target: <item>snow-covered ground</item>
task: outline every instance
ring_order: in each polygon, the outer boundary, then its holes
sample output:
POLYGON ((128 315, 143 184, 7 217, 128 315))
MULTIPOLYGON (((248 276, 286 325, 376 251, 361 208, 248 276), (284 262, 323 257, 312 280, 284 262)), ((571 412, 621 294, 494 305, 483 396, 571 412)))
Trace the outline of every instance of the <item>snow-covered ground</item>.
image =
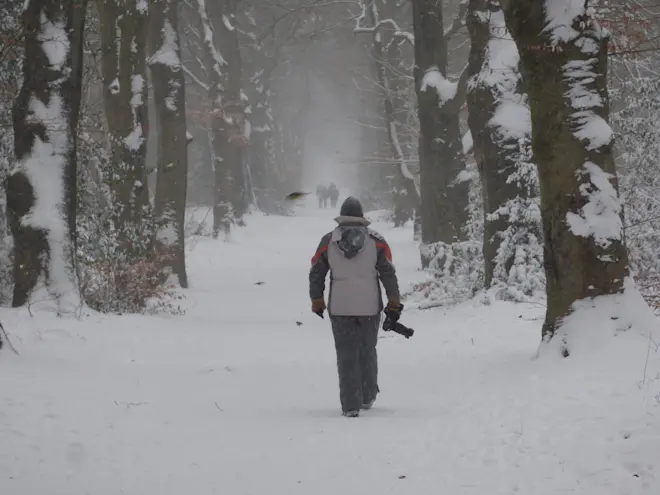
MULTIPOLYGON (((636 495, 660 493, 660 412, 658 378, 660 354, 649 347, 649 337, 635 329, 601 340, 593 352, 583 348, 566 360, 552 356, 535 360, 544 308, 500 303, 485 307, 472 302, 454 308, 417 311, 409 303, 402 321, 417 331, 411 340, 385 333, 379 341, 381 394, 374 409, 353 420, 340 416, 333 341, 328 322, 308 312, 307 270, 320 236, 332 228, 332 211, 302 210, 294 217, 253 216, 227 243, 198 237, 189 243, 189 273, 192 286, 186 293, 186 316, 111 316, 92 314, 81 319, 58 319, 51 313, 1 310, 0 318, 21 355, 16 356, 4 349, 0 356, 0 495, 167 494, 226 495, 516 494, 636 495)), ((410 230, 374 225, 390 242, 403 286, 425 277, 417 269, 419 257, 410 230)))

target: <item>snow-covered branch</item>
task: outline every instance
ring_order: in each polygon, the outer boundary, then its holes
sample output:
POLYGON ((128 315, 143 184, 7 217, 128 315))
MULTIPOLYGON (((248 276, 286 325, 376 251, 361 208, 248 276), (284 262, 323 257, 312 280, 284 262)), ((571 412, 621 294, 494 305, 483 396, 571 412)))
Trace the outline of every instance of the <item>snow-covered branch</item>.
MULTIPOLYGON (((414 36, 411 32, 401 29, 397 22, 390 18, 380 19, 379 11, 373 0, 361 0, 361 12, 356 18, 354 33, 369 33, 377 35, 381 28, 388 26, 393 30, 392 35, 395 39, 400 39, 410 43, 412 46, 415 43, 414 36), (368 26, 367 15, 367 10, 371 10, 373 23, 368 26)), ((465 17, 467 12, 469 0, 461 0, 458 11, 451 25, 444 30, 444 34, 445 38, 450 38, 465 27, 465 17)))
POLYGON ((435 91, 438 97, 438 106, 446 108, 448 112, 454 112, 458 111, 465 101, 469 76, 468 66, 466 64, 459 77, 455 82, 450 80, 444 76, 437 66, 430 67, 425 73, 422 80, 420 91, 428 91, 430 87, 435 91))
POLYGON ((391 142, 396 154, 396 158, 399 163, 399 169, 401 174, 405 180, 411 182, 414 186, 418 197, 421 195, 420 186, 415 176, 411 172, 406 161, 398 136, 398 132, 396 127, 396 123, 393 119, 389 124, 389 133, 391 142))
POLYGON ((452 23, 449 27, 445 29, 444 34, 445 38, 449 38, 465 27, 465 18, 468 10, 469 0, 461 0, 459 6, 459 10, 452 23))
POLYGON ((362 33, 372 34, 375 36, 380 36, 380 30, 386 26, 390 26, 393 30, 392 35, 394 39, 400 39, 414 45, 414 36, 412 33, 402 30, 396 21, 390 18, 384 19, 380 19, 380 14, 374 0, 361 0, 361 13, 356 19, 356 23, 353 31, 357 34, 362 33), (370 18, 371 23, 366 19, 370 18))
POLYGON ((207 92, 209 90, 209 86, 203 82, 191 71, 183 64, 182 67, 185 74, 203 89, 207 92))

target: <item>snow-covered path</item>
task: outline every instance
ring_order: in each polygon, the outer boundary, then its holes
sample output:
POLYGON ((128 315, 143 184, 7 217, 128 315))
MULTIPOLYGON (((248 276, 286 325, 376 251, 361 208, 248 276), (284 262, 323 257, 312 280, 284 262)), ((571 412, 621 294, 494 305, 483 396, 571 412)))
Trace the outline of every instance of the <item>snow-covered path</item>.
MULTIPOLYGON (((56 319, 50 314, 3 310, 0 316, 21 352, 20 358, 5 352, 0 356, 0 495, 53 494, 265 495, 476 494, 546 494, 571 493, 592 495, 660 493, 660 410, 637 384, 644 376, 645 347, 642 335, 627 335, 623 363, 621 347, 577 360, 531 360, 538 345, 541 309, 500 303, 487 307, 467 304, 448 310, 406 311, 403 321, 417 330, 412 340, 385 333, 379 342, 381 394, 374 409, 355 420, 340 417, 333 339, 327 322, 308 312, 307 277, 309 262, 320 236, 332 227, 331 212, 311 210, 289 218, 256 216, 227 243, 197 237, 190 246, 189 269, 192 286, 187 293, 185 316, 90 316, 81 320, 56 319)), ((390 241, 403 286, 419 278, 417 251, 409 232, 375 225, 390 241)))

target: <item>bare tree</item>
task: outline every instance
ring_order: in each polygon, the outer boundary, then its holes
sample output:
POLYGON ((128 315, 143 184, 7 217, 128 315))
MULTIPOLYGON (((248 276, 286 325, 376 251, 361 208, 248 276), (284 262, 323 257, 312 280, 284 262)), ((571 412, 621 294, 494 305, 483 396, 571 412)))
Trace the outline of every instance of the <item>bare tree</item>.
MULTIPOLYGON (((362 14, 357 18, 356 33, 367 33, 371 35, 371 65, 380 102, 380 107, 392 161, 396 164, 395 171, 397 190, 401 188, 410 199, 411 206, 419 212, 420 208, 420 194, 419 185, 411 171, 404 153, 401 135, 402 123, 398 113, 401 103, 397 105, 398 93, 394 77, 387 72, 400 63, 400 56, 397 52, 397 42, 412 43, 412 35, 401 30, 393 18, 382 19, 375 0, 363 0, 362 5, 362 14)), ((386 3, 385 7, 394 8, 390 4, 386 3)))
POLYGON ((158 140, 158 167, 155 200, 155 214, 159 227, 157 239, 166 249, 173 270, 178 277, 179 283, 184 289, 188 285, 185 261, 184 230, 188 167, 187 158, 187 144, 185 88, 185 81, 181 61, 181 51, 178 30, 179 18, 175 0, 152 0, 150 15, 149 38, 150 55, 149 60, 156 110, 156 125, 158 140))
POLYGON ((82 39, 84 28, 86 1, 76 0, 34 0, 27 2, 23 17, 25 44, 23 67, 23 83, 13 109, 16 167, 7 179, 7 205, 10 227, 14 240, 14 287, 13 306, 21 306, 27 303, 31 292, 42 278, 58 302, 64 294, 77 294, 77 289, 72 282, 74 277, 73 262, 76 224, 76 134, 81 93, 82 61, 82 39))
MULTIPOLYGON (((531 2, 527 0, 510 0, 505 7, 506 23, 521 55, 524 80, 530 94, 534 158, 538 165, 541 189, 541 211, 543 223, 545 268, 547 283, 547 310, 542 332, 544 340, 549 340, 561 326, 562 318, 570 314, 574 303, 585 298, 621 293, 628 270, 628 259, 624 241, 622 212, 612 148, 613 134, 609 124, 609 105, 607 84, 608 38, 585 5, 574 3, 574 8, 567 10, 561 1, 531 2)), ((568 355, 571 351, 566 347, 563 354, 568 355)))

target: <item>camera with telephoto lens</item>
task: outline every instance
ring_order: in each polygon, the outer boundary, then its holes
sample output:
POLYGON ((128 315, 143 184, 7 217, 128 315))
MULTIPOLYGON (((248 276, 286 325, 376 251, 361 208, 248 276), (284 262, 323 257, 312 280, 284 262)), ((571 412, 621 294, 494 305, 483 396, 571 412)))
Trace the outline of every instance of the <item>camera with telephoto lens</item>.
POLYGON ((382 327, 384 331, 393 331, 403 336, 407 339, 413 336, 414 330, 398 322, 401 310, 404 308, 402 304, 397 312, 393 313, 389 312, 386 308, 385 313, 386 317, 383 323, 382 327))

